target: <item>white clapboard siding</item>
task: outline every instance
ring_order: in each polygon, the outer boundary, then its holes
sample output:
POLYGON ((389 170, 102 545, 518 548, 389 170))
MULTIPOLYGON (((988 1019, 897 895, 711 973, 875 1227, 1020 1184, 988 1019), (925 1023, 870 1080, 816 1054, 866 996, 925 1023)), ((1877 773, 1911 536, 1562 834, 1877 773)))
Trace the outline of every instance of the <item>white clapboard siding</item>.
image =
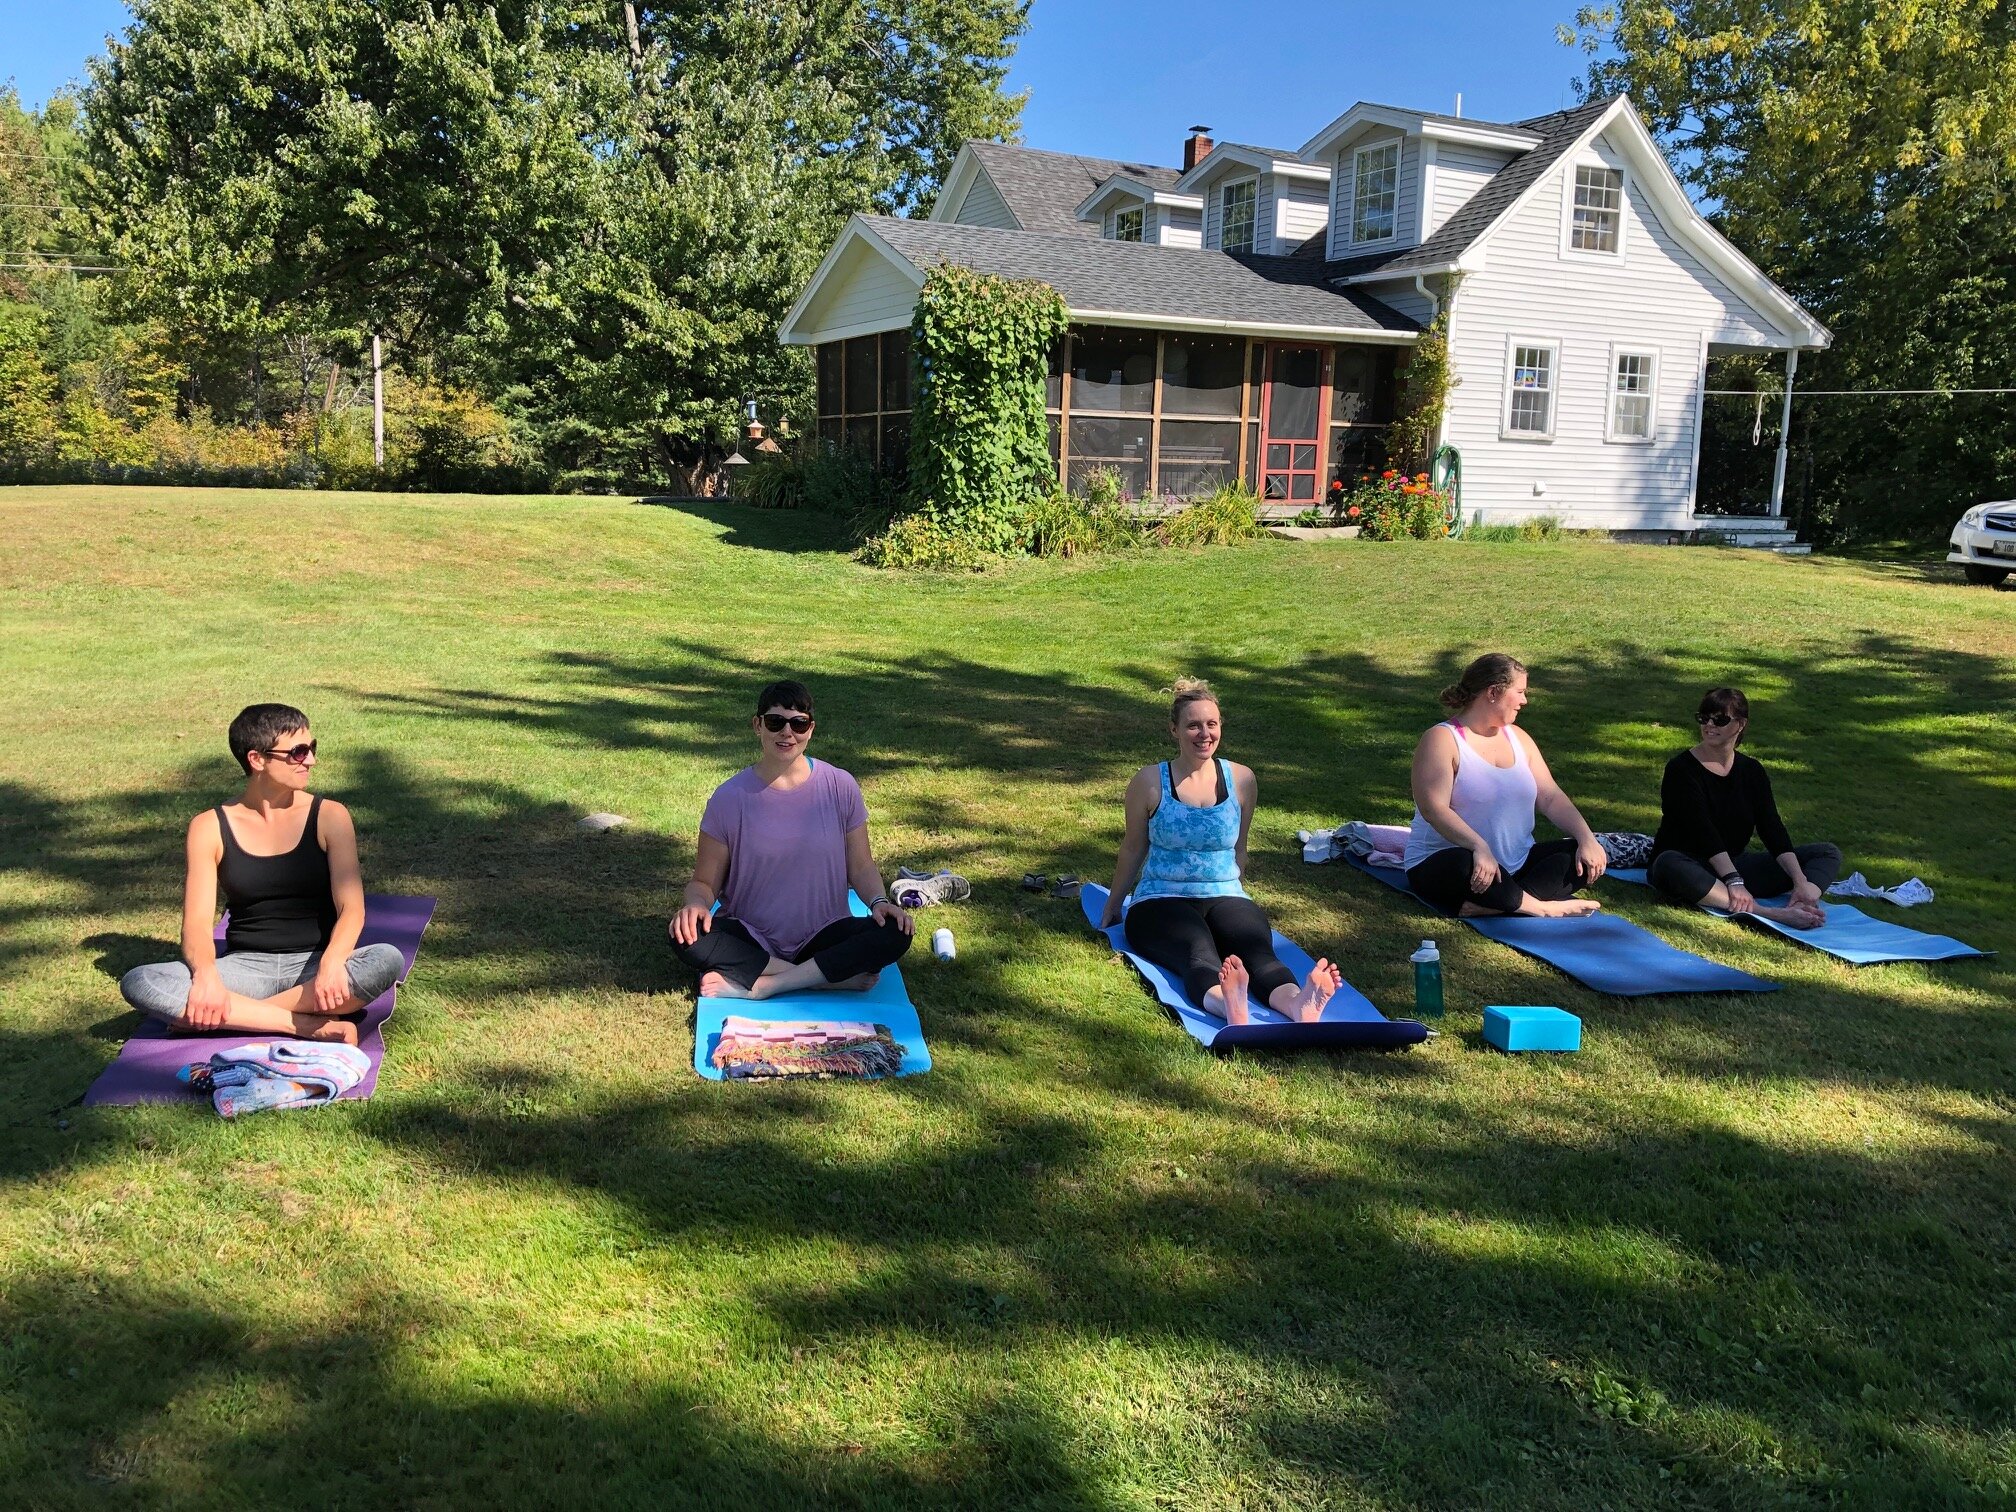
POLYGON ((950 217, 954 222, 1000 229, 1018 229, 1017 222, 984 168, 976 168, 973 179, 950 217))
POLYGON ((1283 179, 1279 182, 1276 198, 1276 250, 1283 255, 1291 254, 1310 237, 1323 231, 1327 223, 1328 211, 1327 187, 1283 179))
POLYGON ((1263 173, 1258 176, 1255 198, 1254 243, 1252 251, 1257 254, 1270 254, 1280 251, 1274 240, 1275 208, 1277 193, 1277 181, 1272 173, 1263 173))
POLYGON ((1198 211, 1164 206, 1155 211, 1155 239, 1160 246, 1197 249, 1202 247, 1202 213, 1198 211))
POLYGON ((903 328, 909 324, 918 296, 918 284, 881 253, 858 239, 843 252, 796 324, 813 342, 832 339, 834 334, 903 328))
POLYGON ((1433 170, 1429 177, 1432 196, 1425 233, 1431 236, 1455 214, 1484 184, 1513 159, 1513 154, 1449 142, 1437 142, 1433 170))
POLYGON ((1332 163, 1332 204, 1327 256, 1337 259, 1414 245, 1417 239, 1420 167, 1420 138, 1401 135, 1385 128, 1375 128, 1354 135, 1340 147, 1332 163), (1355 153, 1362 148, 1397 138, 1401 141, 1396 198, 1396 226, 1393 238, 1356 245, 1352 241, 1352 214, 1355 185, 1355 153))
MULTIPOLYGON (((1432 300, 1422 294, 1410 276, 1404 279, 1353 285, 1354 289, 1390 307, 1425 327, 1434 318, 1436 308, 1432 300)), ((1440 279, 1428 280, 1429 288, 1439 291, 1440 279)))
MULTIPOLYGON (((1501 522, 1550 513, 1579 528, 1674 528, 1687 524, 1692 499, 1697 392, 1702 383, 1703 341, 1782 348, 1789 340, 1677 241, 1628 179, 1623 263, 1600 263, 1562 253, 1564 185, 1572 182, 1573 153, 1552 169, 1534 194, 1484 242, 1485 265, 1463 278, 1456 296, 1451 357, 1460 383, 1450 395, 1444 438, 1462 452, 1464 509, 1501 522), (1553 440, 1506 440, 1500 434, 1508 383, 1507 346, 1514 339, 1559 343, 1553 440), (1656 353, 1655 440, 1649 444, 1606 441, 1613 350, 1621 349, 1656 353)), ((1599 141, 1596 155, 1619 167, 1623 161, 1599 141)))

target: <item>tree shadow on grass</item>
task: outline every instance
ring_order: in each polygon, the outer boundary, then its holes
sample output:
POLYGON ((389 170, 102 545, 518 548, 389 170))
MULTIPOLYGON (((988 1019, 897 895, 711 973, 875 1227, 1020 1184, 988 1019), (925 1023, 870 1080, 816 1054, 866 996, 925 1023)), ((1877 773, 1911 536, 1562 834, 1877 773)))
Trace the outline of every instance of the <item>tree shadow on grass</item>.
POLYGON ((859 543, 843 518, 821 510, 764 510, 749 504, 658 496, 638 499, 640 506, 673 509, 720 528, 719 538, 724 545, 787 555, 843 553, 859 543))

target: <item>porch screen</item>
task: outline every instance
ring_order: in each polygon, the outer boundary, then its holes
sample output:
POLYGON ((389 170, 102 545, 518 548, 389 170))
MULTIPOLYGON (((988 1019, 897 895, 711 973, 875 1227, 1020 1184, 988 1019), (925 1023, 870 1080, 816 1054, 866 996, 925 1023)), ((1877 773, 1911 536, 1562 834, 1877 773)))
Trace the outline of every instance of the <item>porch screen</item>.
POLYGON ((816 352, 818 434, 823 443, 859 452, 886 473, 899 475, 907 469, 911 404, 910 335, 908 328, 819 345, 816 352))
POLYGON ((1333 388, 1331 400, 1330 456, 1331 476, 1343 479, 1348 487, 1359 474, 1386 466, 1386 435, 1396 413, 1397 353, 1394 348, 1342 346, 1336 350, 1333 365, 1333 388))
POLYGON ((1247 360, 1245 338, 1172 334, 1164 337, 1157 492, 1186 499, 1210 493, 1237 477, 1239 457, 1239 420, 1247 360))

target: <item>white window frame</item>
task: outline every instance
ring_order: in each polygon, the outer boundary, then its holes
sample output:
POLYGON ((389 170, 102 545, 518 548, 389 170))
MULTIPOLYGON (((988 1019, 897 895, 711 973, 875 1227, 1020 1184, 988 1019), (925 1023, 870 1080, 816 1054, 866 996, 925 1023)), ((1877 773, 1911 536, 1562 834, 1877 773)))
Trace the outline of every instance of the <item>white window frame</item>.
POLYGON ((1627 445, 1651 445, 1658 439, 1658 401, 1660 358, 1658 351, 1648 346, 1613 343, 1610 351, 1607 375, 1606 420, 1606 441, 1627 445), (1623 395, 1618 386, 1618 371, 1620 360, 1627 357, 1640 358, 1647 364, 1646 385, 1643 392, 1647 402, 1647 419, 1646 434, 1639 436, 1620 433, 1617 426, 1618 402, 1623 395))
POLYGON ((1404 138, 1387 138, 1360 146, 1354 151, 1352 165, 1351 244, 1355 246, 1370 245, 1394 241, 1399 235, 1399 206, 1404 138), (1363 236, 1359 235, 1363 205, 1364 161, 1369 155, 1392 153, 1392 202, 1387 232, 1383 235, 1363 236))
POLYGON ((1501 439, 1515 441, 1550 442, 1554 439, 1561 398, 1561 344, 1559 339, 1512 335, 1507 337, 1503 373, 1504 395, 1501 407, 1501 439), (1550 353, 1548 368, 1551 380, 1548 389, 1547 425, 1544 431, 1514 429, 1511 424, 1513 404, 1515 363, 1520 348, 1541 349, 1550 353))
POLYGON ((1256 253, 1259 247, 1258 200, 1258 177, 1254 176, 1231 181, 1221 186, 1219 193, 1219 236, 1218 251, 1256 253), (1229 223, 1230 198, 1233 192, 1242 188, 1251 190, 1251 227, 1247 244, 1243 247, 1235 247, 1227 243, 1226 234, 1229 223))
POLYGON ((1584 155, 1566 161, 1564 166, 1560 234, 1560 253, 1565 258, 1580 260, 1599 265, 1620 265, 1627 259, 1631 203, 1633 199, 1634 183, 1629 169, 1593 155, 1584 155), (1578 173, 1580 169, 1597 169, 1618 175, 1619 196, 1616 249, 1608 252, 1579 248, 1573 245, 1575 205, 1578 173))
POLYGON ((1145 242, 1146 224, 1145 206, 1136 205, 1117 209, 1112 212, 1111 221, 1112 226, 1111 239, 1122 241, 1145 242), (1121 236, 1121 224, 1123 217, 1132 216, 1136 218, 1136 233, 1132 238, 1121 236))

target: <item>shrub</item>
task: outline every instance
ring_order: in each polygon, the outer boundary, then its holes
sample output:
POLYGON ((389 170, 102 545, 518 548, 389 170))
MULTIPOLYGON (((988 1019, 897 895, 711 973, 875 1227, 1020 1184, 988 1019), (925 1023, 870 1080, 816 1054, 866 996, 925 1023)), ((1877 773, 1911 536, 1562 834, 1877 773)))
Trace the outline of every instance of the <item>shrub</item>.
POLYGON ((1344 496, 1346 516, 1355 510, 1361 539, 1380 541, 1407 539, 1440 539, 1448 534, 1449 495, 1430 486, 1426 472, 1411 477, 1389 468, 1375 478, 1367 474, 1344 496))
POLYGON ((1156 534, 1169 546, 1223 545, 1259 538, 1266 534, 1256 515, 1260 499, 1240 481, 1223 485, 1218 490, 1159 523, 1156 534))
POLYGON ((913 513, 893 519, 880 532, 868 537, 857 555, 867 565, 881 568, 980 571, 989 553, 967 533, 929 514, 913 513))
POLYGON ((1140 547, 1148 537, 1147 526, 1124 504, 1120 476, 1111 469, 1100 469, 1089 478, 1083 498, 1058 489, 1030 504, 1026 518, 1025 549, 1038 557, 1068 557, 1140 547))
POLYGON ((1560 518, 1546 514, 1517 523, 1493 524, 1474 523, 1465 531, 1464 540, 1487 543, 1500 542, 1535 542, 1560 540, 1564 535, 1560 518))
POLYGON ((806 467, 799 459, 788 455, 766 455, 740 471, 732 484, 731 499, 762 509, 799 509, 806 505, 806 467))

